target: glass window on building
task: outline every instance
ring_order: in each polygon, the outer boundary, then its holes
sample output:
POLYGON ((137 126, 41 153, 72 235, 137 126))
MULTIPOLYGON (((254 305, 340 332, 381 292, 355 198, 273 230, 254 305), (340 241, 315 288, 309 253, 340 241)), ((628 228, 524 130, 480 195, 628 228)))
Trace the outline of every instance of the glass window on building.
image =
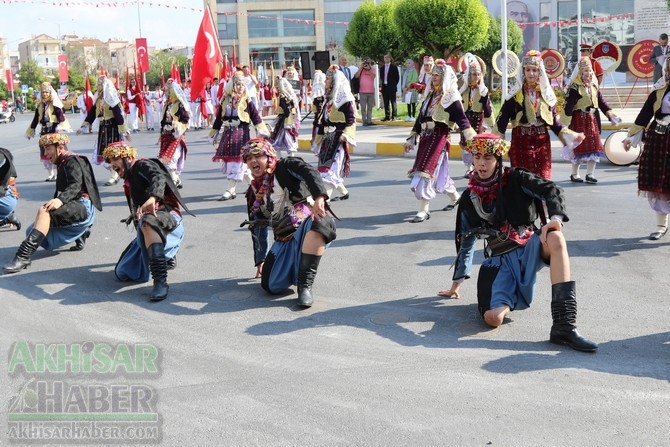
POLYGON ((249 38, 312 36, 316 35, 314 23, 314 10, 288 10, 286 11, 263 11, 262 13, 250 11, 248 14, 248 32, 249 38))
POLYGON ((254 59, 254 66, 263 65, 267 66, 267 71, 270 71, 270 60, 272 60, 274 66, 275 74, 280 76, 283 66, 290 65, 294 65, 298 68, 300 61, 300 53, 303 52, 315 51, 315 44, 289 44, 276 46, 254 45, 250 45, 250 56, 254 59))
POLYGON ((353 13, 326 13, 324 16, 324 22, 326 46, 330 48, 334 48, 338 47, 343 48, 344 38, 348 28, 343 24, 350 21, 353 13))
POLYGON ((219 14, 217 17, 217 21, 218 33, 219 39, 230 39, 234 40, 238 39, 237 22, 237 16, 233 15, 229 15, 219 14))
MULTIPOLYGON (((217 4, 226 4, 237 3, 237 0, 217 0, 217 4)), ((248 1, 250 0, 246 0, 248 1)))

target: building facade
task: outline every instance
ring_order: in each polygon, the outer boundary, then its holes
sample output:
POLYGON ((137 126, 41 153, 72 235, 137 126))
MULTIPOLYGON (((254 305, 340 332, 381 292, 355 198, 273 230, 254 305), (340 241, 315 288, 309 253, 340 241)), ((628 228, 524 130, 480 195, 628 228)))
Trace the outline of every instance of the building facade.
MULTIPOLYGON (((290 2, 283 0, 204 0, 213 12, 222 48, 230 57, 234 45, 238 62, 248 64, 253 61, 256 66, 266 64, 272 59, 276 68, 299 60, 300 52, 307 51, 342 50, 348 22, 362 1, 358 0, 298 0, 290 2)), ((657 39, 660 32, 670 32, 670 16, 665 1, 653 0, 506 0, 507 14, 519 23, 523 30, 525 42, 524 50, 552 48, 559 50, 568 61, 577 59, 579 43, 596 43, 605 40, 624 46, 630 46, 642 39, 657 39), (577 25, 578 11, 581 5, 581 27, 577 25)), ((481 0, 494 16, 501 16, 502 0, 481 0)))

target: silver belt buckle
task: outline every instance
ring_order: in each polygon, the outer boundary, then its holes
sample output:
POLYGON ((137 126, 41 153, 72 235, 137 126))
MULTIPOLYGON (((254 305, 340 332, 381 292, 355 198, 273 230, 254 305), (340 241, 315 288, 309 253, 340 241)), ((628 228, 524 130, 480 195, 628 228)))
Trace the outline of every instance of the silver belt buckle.
POLYGON ((332 133, 336 131, 337 130, 336 126, 327 126, 324 128, 324 132, 327 133, 332 133))

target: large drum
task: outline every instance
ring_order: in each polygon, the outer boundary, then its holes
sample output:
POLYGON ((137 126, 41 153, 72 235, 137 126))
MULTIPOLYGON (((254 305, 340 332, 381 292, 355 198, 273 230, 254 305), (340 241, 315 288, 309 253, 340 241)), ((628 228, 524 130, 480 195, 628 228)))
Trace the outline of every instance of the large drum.
POLYGON ((625 151, 623 141, 627 135, 627 130, 620 130, 612 133, 606 140, 604 146, 606 156, 609 161, 615 165, 622 166, 628 166, 632 164, 637 164, 641 154, 641 149, 639 145, 637 148, 631 147, 629 151, 625 151))

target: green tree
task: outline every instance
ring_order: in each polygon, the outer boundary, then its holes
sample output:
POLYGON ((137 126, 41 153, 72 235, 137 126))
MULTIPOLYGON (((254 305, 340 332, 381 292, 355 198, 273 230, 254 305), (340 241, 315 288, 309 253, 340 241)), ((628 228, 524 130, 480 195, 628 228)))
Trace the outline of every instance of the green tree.
POLYGON ((164 78, 167 81, 171 74, 171 68, 173 62, 181 68, 182 72, 182 79, 186 79, 183 75, 183 70, 189 60, 186 56, 180 55, 174 55, 164 50, 149 55, 149 61, 150 71, 146 73, 146 83, 153 89, 161 84, 161 71, 163 72, 164 78))
POLYGON ((21 84, 25 84, 29 86, 34 88, 39 91, 39 87, 41 83, 45 81, 45 76, 41 68, 37 64, 34 60, 29 60, 21 63, 21 68, 18 73, 19 81, 21 84))
POLYGON ((484 47, 488 42, 489 15, 485 6, 479 1, 465 0, 398 0, 394 9, 395 30, 402 39, 402 44, 405 54, 417 55, 421 53, 426 53, 441 57, 445 59, 464 51, 476 52, 484 47))
POLYGON ((358 57, 370 57, 375 60, 380 61, 385 53, 389 53, 394 60, 399 60, 406 56, 400 47, 401 39, 394 18, 394 11, 398 2, 394 0, 383 0, 379 5, 375 5, 373 1, 369 0, 363 3, 354 13, 349 23, 348 31, 344 38, 344 47, 348 53, 358 57))
POLYGON ((0 99, 8 99, 12 96, 8 90, 6 82, 0 80, 0 99))
MULTIPOLYGON (((493 59, 494 53, 502 48, 502 33, 501 20, 490 15, 489 17, 488 44, 475 53, 489 64, 493 59)), ((517 55, 521 52, 523 45, 523 33, 515 20, 511 19, 507 19, 507 49, 517 55)), ((491 86, 493 77, 493 67, 489 65, 487 68, 487 85, 491 86)))

